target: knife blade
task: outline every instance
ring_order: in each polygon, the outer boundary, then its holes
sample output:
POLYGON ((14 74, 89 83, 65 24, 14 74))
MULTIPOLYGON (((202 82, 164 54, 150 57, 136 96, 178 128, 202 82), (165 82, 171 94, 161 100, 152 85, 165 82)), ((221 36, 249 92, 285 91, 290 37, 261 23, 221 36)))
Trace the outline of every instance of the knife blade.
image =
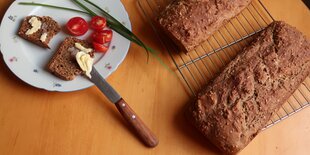
POLYGON ((92 71, 91 72, 91 79, 90 79, 100 90, 111 102, 115 104, 117 102, 121 99, 121 97, 107 81, 99 74, 97 70, 93 67, 92 71))
POLYGON ((157 138, 156 137, 152 132, 137 115, 125 101, 109 83, 102 77, 96 69, 97 68, 93 67, 91 72, 91 76, 90 81, 94 83, 101 92, 113 103, 114 103, 120 113, 127 122, 134 130, 139 137, 144 143, 145 145, 149 147, 153 147, 157 146, 158 142, 157 138))

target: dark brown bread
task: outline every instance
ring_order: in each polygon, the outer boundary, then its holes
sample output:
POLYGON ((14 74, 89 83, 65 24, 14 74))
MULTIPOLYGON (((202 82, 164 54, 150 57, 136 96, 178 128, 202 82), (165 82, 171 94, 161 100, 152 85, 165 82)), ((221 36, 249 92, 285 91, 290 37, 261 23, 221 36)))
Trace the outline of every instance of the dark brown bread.
POLYGON ((159 26, 168 34, 181 50, 186 51, 190 51, 208 39, 209 36, 211 35, 227 22, 229 20, 237 15, 250 4, 251 0, 176 0, 171 3, 160 15, 158 19, 159 26))
POLYGON ((18 32, 18 35, 23 38, 35 44, 44 48, 49 48, 48 44, 49 44, 50 41, 61 29, 58 23, 50 17, 46 16, 41 17, 37 16, 28 16, 23 20, 18 32), (36 32, 30 35, 26 35, 26 32, 33 27, 31 25, 29 22, 29 20, 33 17, 35 17, 42 22, 42 25, 40 29, 36 32), (43 33, 47 33, 48 34, 45 42, 43 42, 40 40, 41 36, 43 33))
POLYGON ((64 80, 72 80, 78 75, 82 74, 83 72, 80 68, 76 60, 75 55, 78 51, 75 48, 75 43, 80 43, 83 47, 87 48, 91 48, 91 45, 85 41, 84 40, 80 40, 76 38, 71 37, 67 37, 64 41, 60 46, 58 50, 51 59, 47 66, 48 70, 60 78, 64 80))
POLYGON ((273 22, 240 54, 230 63, 226 67, 213 81, 209 83, 205 89, 199 94, 196 102, 190 105, 188 115, 191 121, 204 136, 205 136, 222 151, 229 154, 234 154, 242 149, 257 135, 270 119, 274 112, 278 111, 280 107, 292 94, 310 73, 310 41, 299 31, 284 22, 273 22))

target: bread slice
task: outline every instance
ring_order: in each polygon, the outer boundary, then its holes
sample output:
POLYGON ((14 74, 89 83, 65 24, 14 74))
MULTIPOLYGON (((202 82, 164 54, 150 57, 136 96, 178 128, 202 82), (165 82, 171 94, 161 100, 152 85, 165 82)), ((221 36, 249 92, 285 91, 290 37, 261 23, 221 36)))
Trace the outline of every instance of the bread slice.
POLYGON ((51 40, 61 29, 60 25, 54 20, 50 17, 46 16, 41 17, 37 16, 27 16, 22 22, 18 32, 18 35, 23 38, 35 44, 44 48, 49 48, 49 46, 48 45, 51 40), (36 17, 42 24, 40 29, 34 33, 29 35, 26 34, 26 32, 32 28, 31 23, 30 25, 29 21, 32 17, 36 17), (46 39, 45 41, 41 41, 41 36, 45 33, 47 34, 46 39))
MULTIPOLYGON (((83 72, 80 68, 76 60, 75 56, 78 51, 79 53, 79 49, 75 48, 75 43, 80 43, 83 47, 87 48, 91 48, 91 45, 87 42, 86 41, 71 37, 69 37, 65 39, 51 59, 47 66, 47 68, 50 72, 54 74, 60 78, 68 81, 72 80, 78 75, 82 74, 83 72)), ((90 53, 91 57, 92 56, 94 54, 90 53)))

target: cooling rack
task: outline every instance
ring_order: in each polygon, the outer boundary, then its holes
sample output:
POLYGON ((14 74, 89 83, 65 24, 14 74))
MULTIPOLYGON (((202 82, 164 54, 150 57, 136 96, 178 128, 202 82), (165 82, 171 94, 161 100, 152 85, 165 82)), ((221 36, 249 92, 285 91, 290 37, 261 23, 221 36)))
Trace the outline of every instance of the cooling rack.
MULTIPOLYGON (((187 54, 180 52, 170 39, 159 29, 156 26, 156 22, 154 22, 159 13, 173 0, 138 0, 137 3, 140 10, 145 19, 150 25, 169 54, 174 65, 174 69, 186 87, 190 95, 194 97, 202 87, 220 71, 228 63, 250 42, 255 35, 261 31, 274 20, 274 19, 267 9, 260 0, 255 0, 242 12, 237 16, 231 20, 219 30, 215 33, 205 42, 192 51, 187 54)), ((308 77, 302 84, 281 108, 278 112, 276 112, 263 130, 272 126, 287 118, 310 105, 310 78, 308 77)))

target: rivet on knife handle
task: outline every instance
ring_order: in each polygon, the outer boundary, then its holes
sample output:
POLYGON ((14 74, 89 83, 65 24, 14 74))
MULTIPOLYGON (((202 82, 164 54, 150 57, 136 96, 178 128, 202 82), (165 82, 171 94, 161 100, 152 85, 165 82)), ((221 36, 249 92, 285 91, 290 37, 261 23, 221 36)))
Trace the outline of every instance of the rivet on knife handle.
POLYGON ((158 141, 154 134, 150 131, 150 130, 136 114, 123 99, 121 99, 116 103, 115 104, 116 106, 119 111, 129 124, 135 131, 144 143, 149 147, 155 147, 158 143, 158 141))

